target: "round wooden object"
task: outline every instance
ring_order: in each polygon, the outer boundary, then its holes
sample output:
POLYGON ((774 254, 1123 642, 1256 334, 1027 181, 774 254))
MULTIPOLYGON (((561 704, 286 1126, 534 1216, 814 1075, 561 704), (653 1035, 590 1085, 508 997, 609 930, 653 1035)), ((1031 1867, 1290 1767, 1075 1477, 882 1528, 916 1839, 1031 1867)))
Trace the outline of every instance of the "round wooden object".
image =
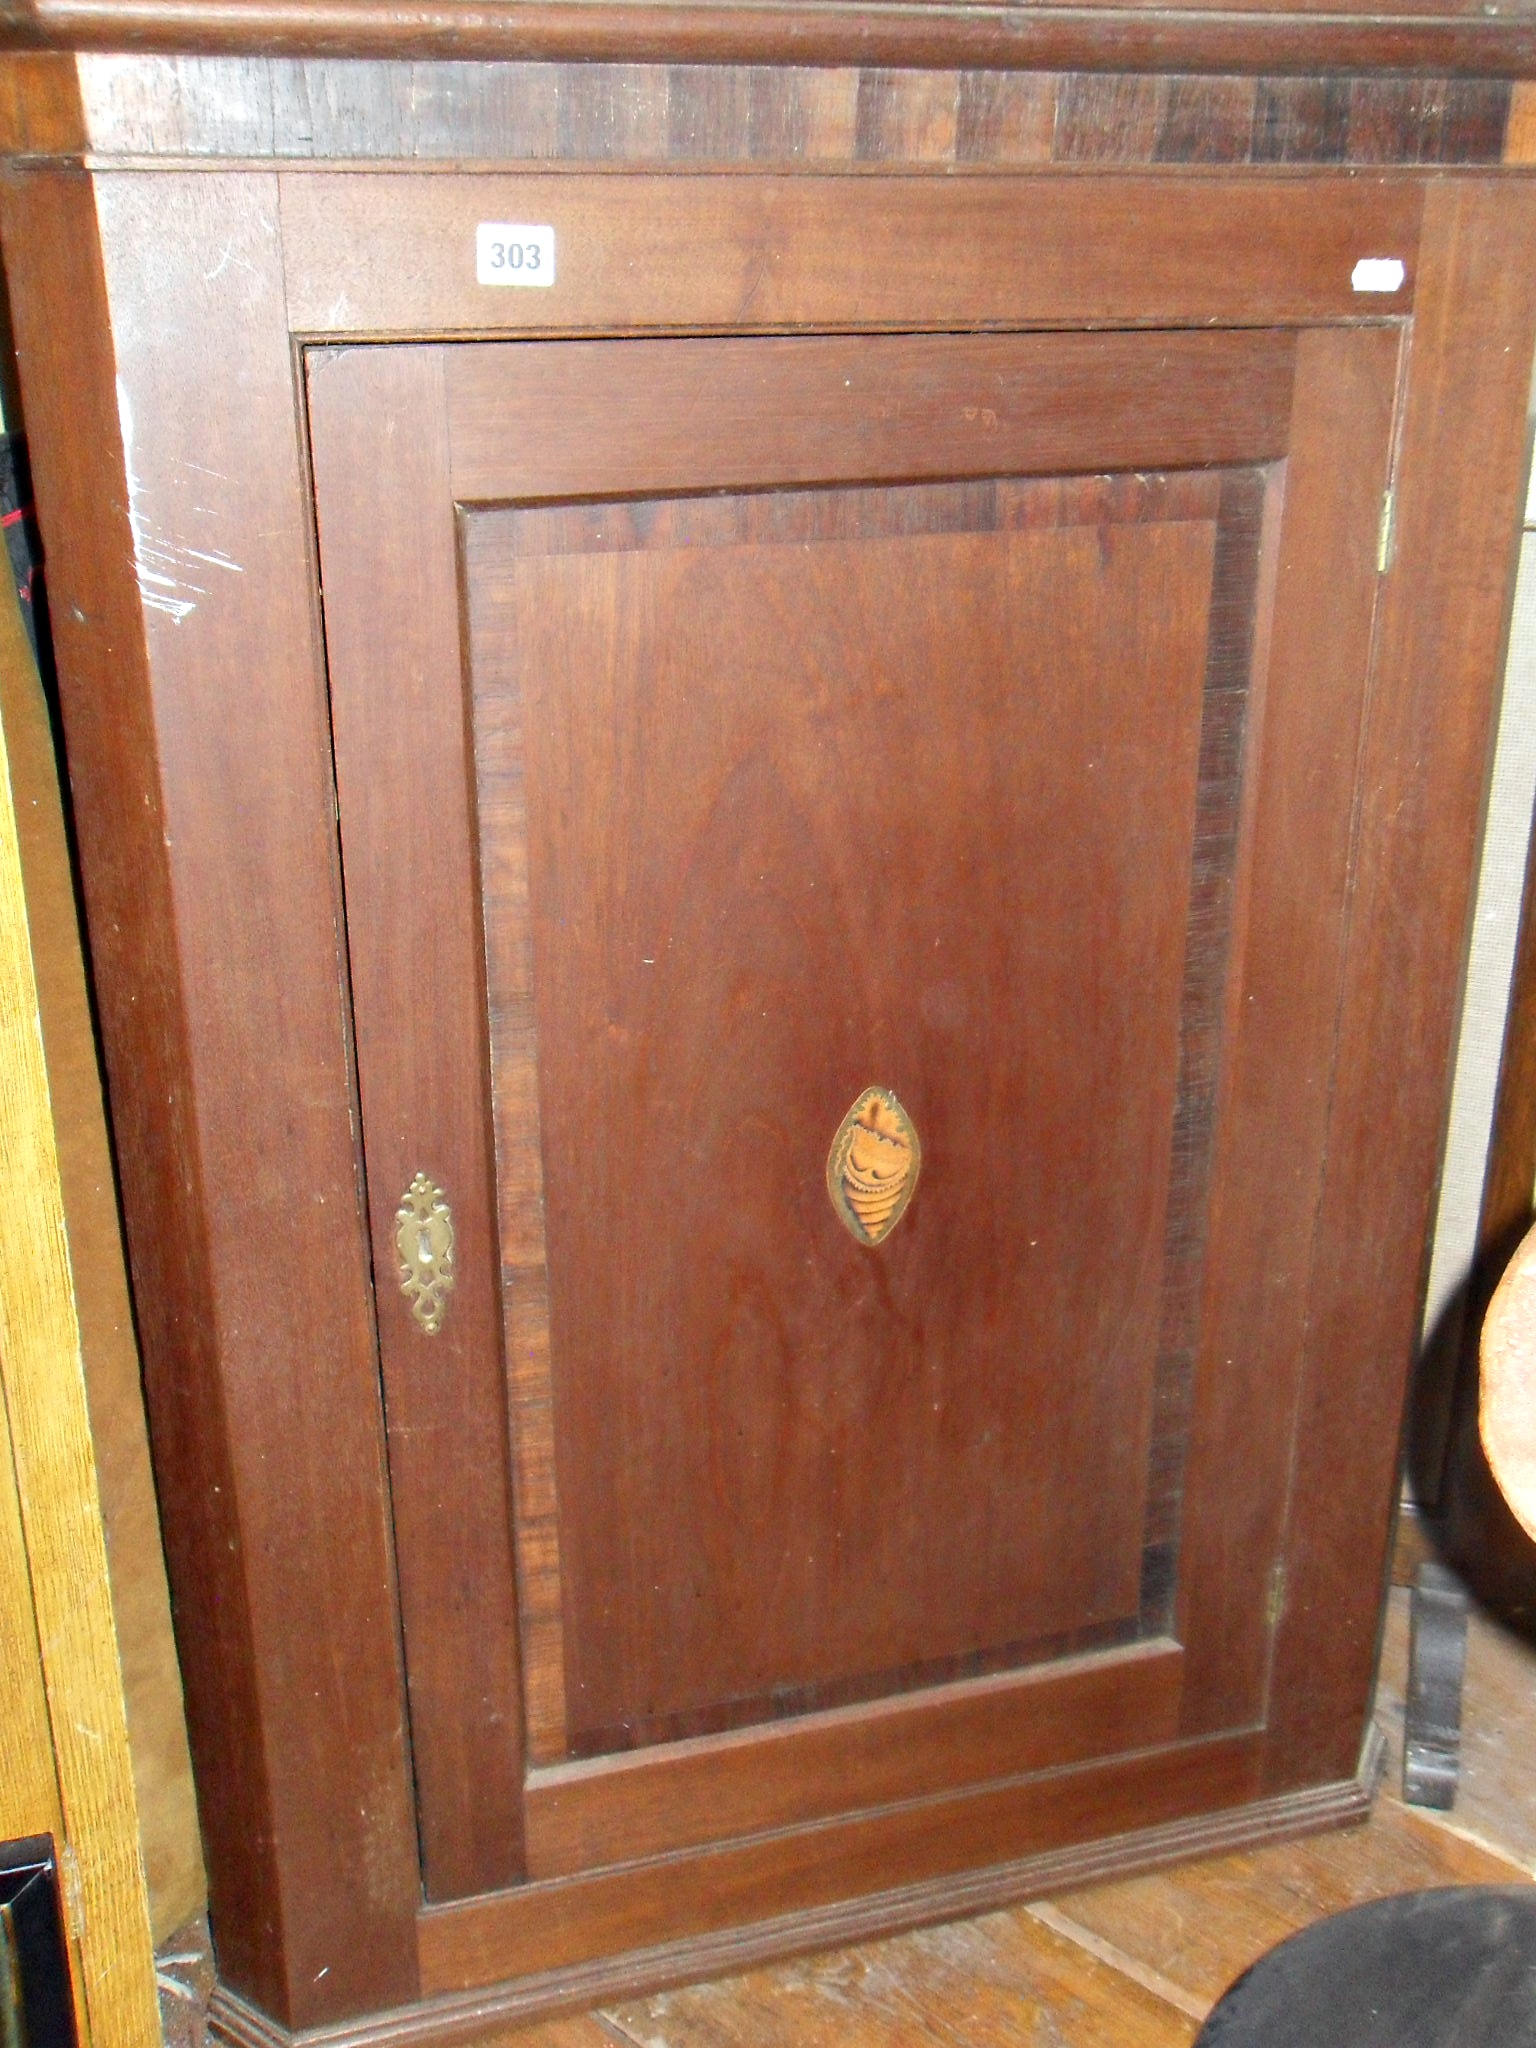
POLYGON ((1505 1272, 1485 1319, 1481 1340, 1480 1433, 1491 1471, 1526 1534, 1536 1538, 1536 1232, 1534 1228, 1525 1238, 1505 1272))
POLYGON ((1433 1890, 1385 1899, 1321 1920, 1270 1951, 1232 1986, 1212 2012, 1194 2048, 1451 2048, 1536 2048, 1536 1887, 1472 1887, 1433 1890))

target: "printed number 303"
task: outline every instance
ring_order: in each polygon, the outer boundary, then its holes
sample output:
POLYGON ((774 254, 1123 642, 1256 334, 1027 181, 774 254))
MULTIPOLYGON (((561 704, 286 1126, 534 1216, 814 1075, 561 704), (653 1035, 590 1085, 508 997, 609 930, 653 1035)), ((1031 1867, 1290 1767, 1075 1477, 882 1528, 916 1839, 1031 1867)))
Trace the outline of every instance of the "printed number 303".
POLYGON ((541 249, 537 243, 515 243, 493 242, 490 246, 490 261, 493 269, 527 270, 536 271, 541 267, 541 249))
POLYGON ((556 275, 556 242, 552 224, 494 222, 478 224, 476 238, 476 274, 480 284, 489 286, 553 286, 556 275))

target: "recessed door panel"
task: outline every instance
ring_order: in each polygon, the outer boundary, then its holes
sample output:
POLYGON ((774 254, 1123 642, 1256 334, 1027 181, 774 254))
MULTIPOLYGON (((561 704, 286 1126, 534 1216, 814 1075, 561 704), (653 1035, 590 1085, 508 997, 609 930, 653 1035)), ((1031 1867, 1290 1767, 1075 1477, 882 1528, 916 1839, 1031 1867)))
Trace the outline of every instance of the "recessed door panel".
POLYGON ((535 1754, 596 1754, 1133 1638, 1143 1630, 1149 1482, 1220 477, 1198 476, 815 492, 474 515, 465 542, 498 1142, 504 1161, 532 1153, 527 1090, 499 1085, 500 1059, 537 1044, 565 1727, 534 1730, 535 1754), (845 1110, 870 1085, 897 1096, 921 1140, 920 1183, 888 1239, 860 1243, 827 1195, 827 1154, 845 1110))

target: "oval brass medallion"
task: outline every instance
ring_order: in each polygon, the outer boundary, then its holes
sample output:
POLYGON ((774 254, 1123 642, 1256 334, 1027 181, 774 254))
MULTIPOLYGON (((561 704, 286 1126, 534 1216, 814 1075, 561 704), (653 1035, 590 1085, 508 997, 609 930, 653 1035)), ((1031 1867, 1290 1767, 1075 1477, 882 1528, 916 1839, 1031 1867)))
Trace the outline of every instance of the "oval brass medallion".
POLYGON ((916 1131, 894 1094, 874 1086, 863 1093, 840 1125, 827 1160, 827 1186, 835 1211, 852 1236, 861 1244, 878 1245, 891 1232, 911 1197, 917 1181, 921 1155, 916 1131))

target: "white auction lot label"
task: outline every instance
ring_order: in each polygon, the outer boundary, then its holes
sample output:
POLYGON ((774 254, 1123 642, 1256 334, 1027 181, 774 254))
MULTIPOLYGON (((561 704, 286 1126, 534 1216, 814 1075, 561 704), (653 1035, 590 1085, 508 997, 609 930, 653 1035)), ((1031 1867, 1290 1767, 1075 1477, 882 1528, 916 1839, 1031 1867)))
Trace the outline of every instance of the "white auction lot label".
POLYGON ((477 280, 481 285, 539 287, 553 286, 555 279, 555 238, 553 226, 545 224, 482 223, 478 225, 476 246, 477 280))
POLYGON ((1395 258, 1362 258, 1355 265, 1352 274, 1353 289, 1357 292, 1373 292, 1394 293, 1402 287, 1406 274, 1403 260, 1395 258))

